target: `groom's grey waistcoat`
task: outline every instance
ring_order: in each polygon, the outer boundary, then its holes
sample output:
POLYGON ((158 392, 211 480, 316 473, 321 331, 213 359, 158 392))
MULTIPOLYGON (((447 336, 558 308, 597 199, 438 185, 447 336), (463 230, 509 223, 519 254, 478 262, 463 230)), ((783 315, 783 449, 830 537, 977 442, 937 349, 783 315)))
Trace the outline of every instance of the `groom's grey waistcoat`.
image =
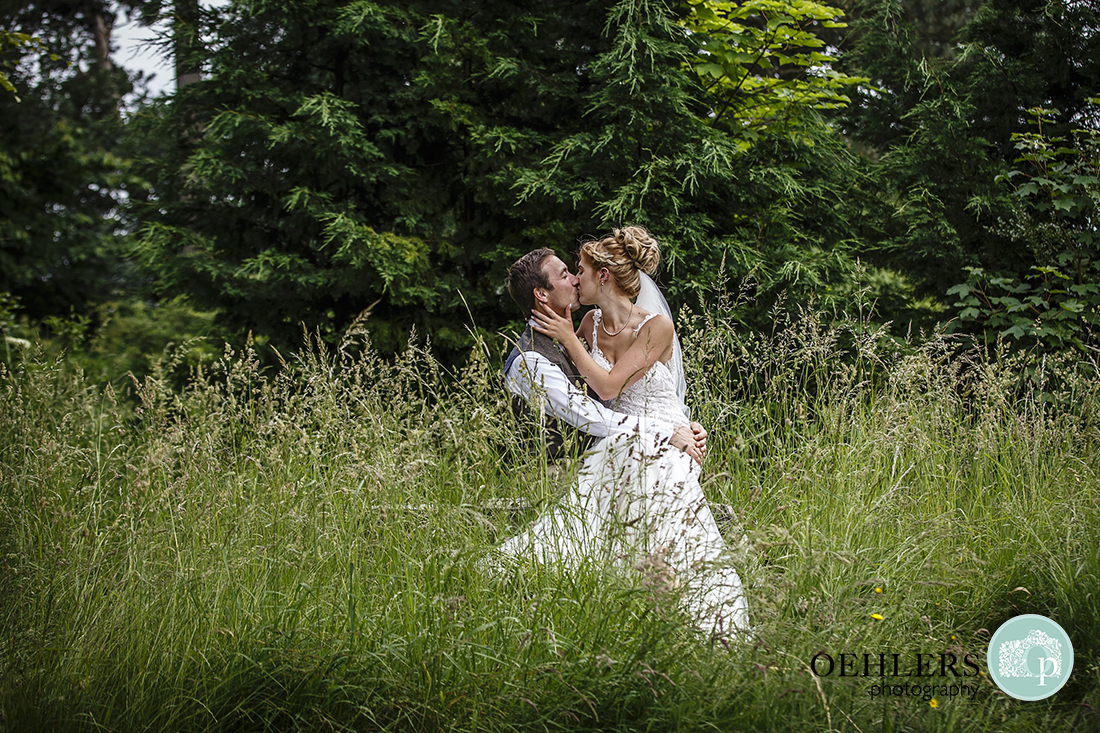
MULTIPOLYGON (((571 360, 551 338, 528 327, 521 336, 516 346, 505 360, 505 374, 521 352, 533 351, 545 357, 563 371, 569 381, 579 388, 586 391, 594 400, 601 401, 590 388, 571 360)), ((549 456, 555 459, 563 458, 571 453, 571 447, 580 452, 586 450, 594 440, 592 436, 582 432, 565 423, 549 416, 545 416, 543 440, 549 456)), ((531 425, 532 419, 527 401, 522 397, 513 394, 513 409, 522 425, 531 425)), ((528 432, 523 438, 532 443, 541 439, 528 432)))

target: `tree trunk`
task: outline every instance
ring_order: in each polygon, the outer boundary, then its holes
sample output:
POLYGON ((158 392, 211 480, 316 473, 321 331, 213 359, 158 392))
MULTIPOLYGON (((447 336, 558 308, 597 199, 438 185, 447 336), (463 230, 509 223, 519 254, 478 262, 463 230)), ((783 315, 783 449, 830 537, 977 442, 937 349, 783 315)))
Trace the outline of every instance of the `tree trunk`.
POLYGON ((113 67, 110 52, 110 38, 114 23, 108 25, 104 18, 104 8, 101 7, 94 15, 92 19, 92 28, 98 64, 103 71, 110 71, 113 67))
POLYGON ((186 85, 201 80, 201 57, 197 52, 200 46, 200 8, 198 0, 175 0, 174 6, 175 10, 174 47, 177 92, 186 85))

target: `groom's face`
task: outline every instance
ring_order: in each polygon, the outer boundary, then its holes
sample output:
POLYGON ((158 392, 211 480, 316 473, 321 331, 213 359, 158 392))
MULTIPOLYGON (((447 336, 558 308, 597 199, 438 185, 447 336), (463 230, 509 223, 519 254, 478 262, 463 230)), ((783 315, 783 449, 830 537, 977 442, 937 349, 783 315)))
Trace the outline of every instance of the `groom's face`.
POLYGON ((571 312, 576 310, 579 305, 579 299, 578 278, 570 273, 568 268, 557 256, 550 256, 543 262, 543 271, 552 288, 548 290, 542 288, 536 289, 536 298, 545 302, 553 310, 560 315, 566 315, 566 307, 571 312), (539 292, 544 293, 544 297, 539 297, 539 292))

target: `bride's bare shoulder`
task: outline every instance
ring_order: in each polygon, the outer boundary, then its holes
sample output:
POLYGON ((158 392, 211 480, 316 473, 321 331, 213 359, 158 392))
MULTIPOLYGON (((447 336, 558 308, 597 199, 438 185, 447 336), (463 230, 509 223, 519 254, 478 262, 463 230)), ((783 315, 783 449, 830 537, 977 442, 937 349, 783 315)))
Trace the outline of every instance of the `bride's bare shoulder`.
POLYGON ((648 334, 652 338, 662 341, 671 341, 675 333, 675 327, 672 320, 669 317, 662 314, 648 314, 642 320, 638 328, 638 335, 648 334))

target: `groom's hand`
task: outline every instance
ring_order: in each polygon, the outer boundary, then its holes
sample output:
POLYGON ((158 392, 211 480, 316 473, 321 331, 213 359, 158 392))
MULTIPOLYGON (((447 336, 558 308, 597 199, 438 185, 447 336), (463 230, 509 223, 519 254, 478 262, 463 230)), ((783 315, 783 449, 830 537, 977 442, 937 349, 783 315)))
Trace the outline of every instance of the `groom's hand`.
POLYGON ((691 422, 689 426, 693 433, 696 446, 704 457, 706 453, 707 439, 708 434, 704 427, 698 422, 691 422))
POLYGON ((696 435, 691 426, 680 426, 675 429, 670 442, 675 447, 680 449, 701 465, 703 457, 703 450, 700 449, 696 441, 696 435))

